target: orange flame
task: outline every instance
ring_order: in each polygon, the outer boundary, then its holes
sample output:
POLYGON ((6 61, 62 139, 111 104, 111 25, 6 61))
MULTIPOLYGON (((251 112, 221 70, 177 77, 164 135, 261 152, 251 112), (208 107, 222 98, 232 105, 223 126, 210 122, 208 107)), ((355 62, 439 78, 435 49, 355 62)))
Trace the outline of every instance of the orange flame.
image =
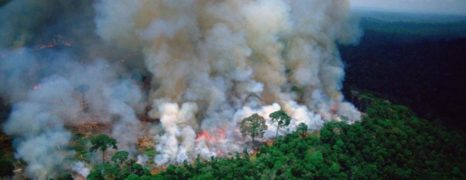
POLYGON ((206 140, 206 141, 210 142, 214 140, 214 139, 209 133, 209 132, 202 130, 204 131, 199 132, 197 136, 196 141, 206 140))
POLYGON ((205 140, 206 142, 211 143, 216 143, 221 141, 225 139, 226 138, 226 134, 225 129, 221 128, 220 128, 216 130, 215 130, 213 134, 212 134, 205 130, 200 131, 197 135, 196 140, 197 141, 205 140))

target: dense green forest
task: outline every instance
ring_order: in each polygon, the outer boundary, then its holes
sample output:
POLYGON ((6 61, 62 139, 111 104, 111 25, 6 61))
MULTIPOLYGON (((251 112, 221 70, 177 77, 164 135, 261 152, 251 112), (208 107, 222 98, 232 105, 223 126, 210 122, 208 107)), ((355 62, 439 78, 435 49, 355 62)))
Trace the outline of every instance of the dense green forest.
MULTIPOLYGON (((103 163, 95 165, 87 179, 94 179, 406 179, 410 178, 419 179, 466 179, 466 145, 464 132, 451 131, 439 125, 419 118, 406 107, 392 104, 386 100, 378 98, 370 94, 359 94, 358 103, 365 112, 364 119, 360 122, 350 125, 340 122, 329 122, 318 132, 310 132, 304 124, 300 125, 297 131, 286 136, 275 139, 273 143, 260 144, 257 152, 252 154, 241 153, 225 158, 213 158, 209 161, 198 159, 193 163, 185 163, 169 166, 156 174, 152 174, 149 168, 137 164, 135 160, 130 158, 127 152, 121 151, 114 153, 111 159, 106 160, 102 158, 103 163)), ((114 140, 101 135, 88 138, 78 138, 74 145, 78 158, 86 158, 86 154, 96 150, 104 152, 108 149, 116 148, 114 140), (92 145, 90 149, 86 149, 81 146, 86 140, 92 145)), ((11 159, 4 157, 2 151, 1 168, 1 177, 10 174, 12 169, 11 159)), ((67 179, 72 177, 68 175, 62 178, 67 179)))
MULTIPOLYGON (((466 21, 465 17, 387 13, 379 12, 359 12, 361 16, 360 25, 364 32, 359 44, 355 46, 339 46, 340 53, 345 62, 345 70, 344 91, 350 91, 355 88, 375 92, 385 98, 397 103, 407 106, 418 115, 431 121, 440 122, 452 129, 465 130, 466 126, 464 107, 466 107, 466 96, 463 95, 466 90, 466 53, 466 21)), ((349 93, 345 93, 347 98, 349 93)))
POLYGON ((403 179, 407 178, 424 179, 466 179, 466 146, 464 134, 449 131, 440 126, 419 118, 406 107, 398 105, 393 105, 388 101, 367 95, 360 95, 360 99, 365 106, 366 115, 362 121, 353 125, 337 122, 327 123, 319 133, 310 133, 301 128, 294 133, 276 140, 272 146, 264 145, 256 155, 241 154, 229 159, 214 159, 207 161, 168 167, 165 171, 155 177, 162 179, 184 179, 188 178, 201 179, 221 178, 230 179, 366 179, 403 179))

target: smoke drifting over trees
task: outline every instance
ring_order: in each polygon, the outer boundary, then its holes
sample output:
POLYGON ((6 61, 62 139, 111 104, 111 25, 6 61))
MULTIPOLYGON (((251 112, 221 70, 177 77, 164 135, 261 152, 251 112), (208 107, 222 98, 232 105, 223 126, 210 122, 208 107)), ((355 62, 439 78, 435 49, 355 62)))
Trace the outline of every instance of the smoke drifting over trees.
POLYGON ((12 113, 3 127, 5 132, 15 137, 16 157, 26 162, 28 176, 39 178, 52 177, 59 168, 73 169, 77 172, 90 172, 82 170, 86 166, 69 158, 76 152, 67 147, 73 135, 78 129, 91 124, 118 141, 118 147, 141 159, 148 159, 139 151, 138 144, 141 138, 147 137, 158 153, 153 160, 158 165, 190 161, 199 156, 206 159, 243 151, 248 141, 239 130, 241 120, 256 113, 265 118, 267 128, 261 141, 275 137, 277 125, 269 119, 269 114, 282 109, 292 118, 288 127, 278 129, 279 136, 291 132, 302 122, 312 130, 319 130, 325 121, 339 120, 351 123, 360 119, 360 112, 347 102, 340 91, 344 74, 344 66, 335 43, 355 43, 360 35, 359 29, 349 16, 349 2, 345 0, 164 0, 157 1, 143 0, 122 1, 106 0, 91 1, 51 0, 17 0, 3 4, 0 8, 0 84, 0 94, 13 105, 12 113), (78 163, 80 168, 72 165, 78 163))

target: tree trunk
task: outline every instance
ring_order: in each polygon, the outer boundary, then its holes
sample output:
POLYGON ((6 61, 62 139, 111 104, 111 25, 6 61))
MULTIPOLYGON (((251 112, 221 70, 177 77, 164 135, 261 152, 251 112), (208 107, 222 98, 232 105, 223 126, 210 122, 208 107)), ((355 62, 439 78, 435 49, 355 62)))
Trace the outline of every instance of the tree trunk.
POLYGON ((105 163, 105 158, 104 160, 105 155, 105 151, 102 151, 102 163, 105 163))
POLYGON ((255 143, 255 137, 254 133, 250 136, 252 137, 252 142, 254 146, 255 143))
POLYGON ((276 133, 276 137, 277 139, 278 135, 279 126, 277 126, 276 133))

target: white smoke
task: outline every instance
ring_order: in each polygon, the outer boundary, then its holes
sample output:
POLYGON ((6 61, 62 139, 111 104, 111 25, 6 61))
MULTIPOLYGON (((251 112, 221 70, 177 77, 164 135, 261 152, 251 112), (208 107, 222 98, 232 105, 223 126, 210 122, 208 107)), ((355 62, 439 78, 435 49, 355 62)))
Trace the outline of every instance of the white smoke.
MULTIPOLYGON (((27 173, 32 177, 37 177, 41 179, 55 176, 58 170, 65 164, 65 160, 73 155, 73 151, 67 147, 72 135, 73 128, 90 123, 100 123, 111 128, 106 131, 119 141, 119 148, 132 152, 136 151, 136 145, 139 135, 140 123, 136 115, 143 98, 138 85, 132 80, 125 77, 119 77, 114 68, 103 60, 87 65, 75 64, 70 58, 59 63, 52 64, 48 67, 37 67, 24 64, 14 68, 25 68, 20 72, 30 72, 41 71, 45 77, 35 84, 29 86, 25 97, 21 97, 23 92, 15 92, 21 100, 14 105, 10 117, 3 127, 6 133, 16 136, 18 144, 16 156, 28 163, 27 173)), ((22 49, 12 52, 12 57, 8 56, 3 60, 5 64, 18 60, 14 57, 24 57, 24 61, 19 63, 34 63, 32 51, 27 49, 22 49)), ((10 84, 23 83, 20 76, 14 73, 7 77, 13 80, 10 84)))
POLYGON ((74 163, 71 167, 72 171, 76 172, 79 175, 83 177, 87 177, 90 173, 90 169, 86 167, 85 163, 81 162, 78 162, 74 163))
POLYGON ((283 107, 294 119, 287 130, 281 130, 280 135, 294 130, 300 122, 306 123, 313 131, 319 129, 326 120, 345 118, 349 123, 360 119, 360 114, 351 104, 344 102, 341 92, 341 84, 344 74, 344 68, 335 42, 349 42, 357 40, 358 32, 349 21, 347 1, 339 0, 328 1, 314 0, 287 1, 283 0, 250 0, 200 1, 191 0, 175 1, 132 1, 130 5, 125 2, 118 2, 103 0, 96 7, 99 15, 96 21, 98 34, 107 41, 118 43, 123 47, 142 46, 147 69, 154 75, 149 99, 154 102, 150 116, 161 120, 161 134, 154 137, 159 153, 155 160, 159 164, 188 160, 197 155, 205 157, 242 150, 245 142, 237 130, 239 121, 255 112, 267 119, 268 130, 265 134, 265 139, 274 137, 275 126, 267 115, 283 107), (224 144, 207 138, 196 142, 196 148, 192 148, 193 133, 181 133, 185 128, 215 134, 218 129, 225 130, 224 144), (179 109, 178 104, 184 106, 189 102, 196 109, 179 109), (112 14, 121 11, 129 6, 130 10, 118 16, 112 14), (292 91, 293 87, 301 89, 301 93, 292 91), (119 21, 120 16, 130 23, 119 21))
MULTIPOLYGON (((57 20, 59 28, 47 28, 28 21, 20 20, 28 26, 24 34, 18 31, 17 37, 27 34, 27 41, 14 44, 19 39, 0 37, 0 47, 6 47, 0 51, 0 83, 7 85, 0 88, 0 94, 14 104, 13 111, 4 127, 6 133, 17 137, 16 157, 28 163, 27 173, 32 177, 41 178, 56 176, 55 169, 74 153, 64 147, 68 145, 73 133, 89 124, 96 125, 101 133, 107 133, 118 140, 120 148, 145 159, 137 146, 141 137, 149 136, 157 152, 153 161, 158 165, 191 161, 197 157, 208 159, 212 156, 220 156, 242 151, 250 145, 248 137, 242 136, 239 126, 241 120, 257 112, 265 118, 268 127, 261 141, 275 137, 276 124, 272 123, 269 117, 270 113, 282 109, 292 117, 291 125, 278 131, 280 136, 294 131, 300 122, 307 124, 310 130, 319 130, 326 121, 339 120, 351 123, 360 119, 360 114, 352 104, 345 102, 341 91, 344 74, 344 65, 340 58, 336 43, 354 43, 360 37, 359 30, 348 14, 349 2, 345 0, 163 0, 156 1, 144 0, 121 1, 99 0, 83 2, 82 7, 94 6, 93 13, 87 7, 75 10, 86 12, 88 18, 76 18, 75 12, 57 20), (40 36, 37 29, 62 32, 75 40, 76 45, 68 50, 39 50, 29 47, 41 42, 34 35, 40 36), (79 33, 65 33, 72 30, 63 25, 74 21, 83 24, 95 23, 79 33), (143 123, 141 117, 149 116, 151 121, 143 123), (18 46, 27 46, 21 49, 14 49, 18 46), (33 144, 42 147, 34 149, 33 144)), ((20 6, 11 3, 0 9, 2 18, 15 18, 5 14, 20 6)), ((0 23, 0 28, 6 28, 10 34, 21 28, 7 23, 0 23)), ((36 9, 39 4, 24 0, 20 3, 36 9)), ((76 163, 70 169, 77 171, 86 165, 76 163)), ((55 0, 46 3, 52 7, 55 0)))

